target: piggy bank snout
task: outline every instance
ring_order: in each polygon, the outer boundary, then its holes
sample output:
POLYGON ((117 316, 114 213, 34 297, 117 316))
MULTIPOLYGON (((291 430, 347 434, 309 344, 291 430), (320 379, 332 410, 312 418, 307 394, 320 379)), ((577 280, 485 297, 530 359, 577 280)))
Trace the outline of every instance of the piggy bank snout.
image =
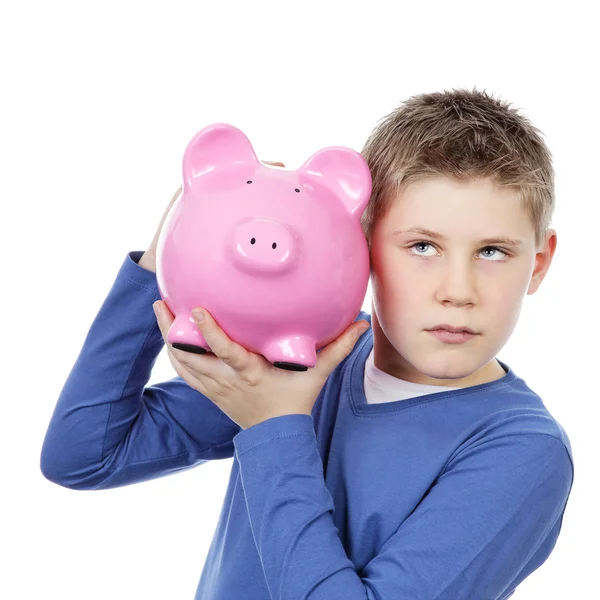
POLYGON ((282 223, 272 220, 261 218, 250 220, 238 225, 232 231, 230 241, 228 245, 235 265, 242 270, 259 275, 264 274, 279 273, 289 270, 295 262, 297 250, 293 233, 290 228, 282 223))

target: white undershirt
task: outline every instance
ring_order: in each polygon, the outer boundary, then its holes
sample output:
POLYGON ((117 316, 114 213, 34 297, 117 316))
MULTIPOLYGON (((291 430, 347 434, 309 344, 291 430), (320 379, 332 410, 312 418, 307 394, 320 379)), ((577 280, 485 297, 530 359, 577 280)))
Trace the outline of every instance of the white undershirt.
POLYGON ((393 376, 377 368, 374 363, 373 352, 373 348, 366 360, 363 382, 367 403, 371 404, 391 402, 442 391, 460 389, 453 387, 421 384, 407 381, 393 376))

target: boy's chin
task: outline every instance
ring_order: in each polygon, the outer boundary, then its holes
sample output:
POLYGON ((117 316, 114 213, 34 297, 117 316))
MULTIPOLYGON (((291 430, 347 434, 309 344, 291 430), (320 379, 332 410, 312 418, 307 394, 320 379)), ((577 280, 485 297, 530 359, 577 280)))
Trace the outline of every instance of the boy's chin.
POLYGON ((497 379, 505 374, 501 366, 493 359, 481 356, 475 352, 455 352, 442 351, 438 352, 428 352, 411 363, 422 375, 432 379, 430 385, 441 385, 451 387, 466 387, 483 383, 497 379))
POLYGON ((430 385, 446 385, 450 387, 461 387, 473 385, 470 381, 476 379, 480 379, 483 374, 482 370, 486 368, 486 363, 476 356, 447 351, 433 352, 430 351, 417 359, 412 363, 415 369, 421 374, 437 381, 431 381, 430 385))

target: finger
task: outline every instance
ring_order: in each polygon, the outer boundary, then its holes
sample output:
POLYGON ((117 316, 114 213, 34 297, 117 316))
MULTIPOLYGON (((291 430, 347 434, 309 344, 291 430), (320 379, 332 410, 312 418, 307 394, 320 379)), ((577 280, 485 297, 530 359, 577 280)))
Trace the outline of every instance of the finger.
POLYGON ((154 303, 153 306, 159 328, 163 336, 165 343, 167 343, 167 336, 168 330, 170 326, 174 319, 172 314, 165 303, 159 300, 154 303))
POLYGON ((315 366, 315 370, 321 373, 326 379, 338 364, 351 353, 361 335, 370 327, 368 321, 361 320, 358 325, 354 322, 348 327, 344 333, 324 347, 318 355, 317 362, 315 366))
POLYGON ((177 374, 185 380, 186 379, 183 374, 183 366, 175 354, 177 351, 167 340, 168 333, 170 326, 174 319, 165 303, 161 301, 156 301, 153 306, 157 322, 167 349, 168 356, 171 363, 177 374))
POLYGON ((275 161, 276 162, 270 161, 260 161, 263 162, 265 164, 267 164, 275 166, 285 167, 284 163, 283 162, 275 161))
MULTIPOLYGON (((218 365, 221 361, 215 356, 208 354, 199 355, 175 348, 167 339, 171 325, 175 319, 168 306, 161 300, 157 300, 153 305, 157 323, 166 345, 169 356, 175 360, 182 366, 197 373, 211 377, 215 377, 215 369, 218 369, 218 365)), ((184 377, 174 365, 173 365, 179 376, 184 377)))
POLYGON ((192 314, 198 325, 204 338, 214 354, 223 362, 238 372, 242 372, 250 366, 252 358, 251 354, 244 348, 229 338, 207 311, 203 309, 193 309, 192 314), (197 318, 200 314, 204 317, 202 321, 197 318))

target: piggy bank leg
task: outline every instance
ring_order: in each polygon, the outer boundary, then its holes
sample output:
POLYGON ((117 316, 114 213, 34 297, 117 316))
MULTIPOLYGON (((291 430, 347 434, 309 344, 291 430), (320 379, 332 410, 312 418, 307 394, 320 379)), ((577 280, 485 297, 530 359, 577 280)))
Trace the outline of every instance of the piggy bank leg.
POLYGON ((198 327, 190 315, 183 314, 177 316, 170 327, 167 336, 167 340, 174 348, 198 354, 204 354, 210 351, 210 349, 198 327))
POLYGON ((315 366, 316 362, 315 342, 307 336, 301 336, 295 335, 280 339, 274 340, 266 345, 261 353, 275 367, 288 370, 299 371, 304 371, 315 366))

